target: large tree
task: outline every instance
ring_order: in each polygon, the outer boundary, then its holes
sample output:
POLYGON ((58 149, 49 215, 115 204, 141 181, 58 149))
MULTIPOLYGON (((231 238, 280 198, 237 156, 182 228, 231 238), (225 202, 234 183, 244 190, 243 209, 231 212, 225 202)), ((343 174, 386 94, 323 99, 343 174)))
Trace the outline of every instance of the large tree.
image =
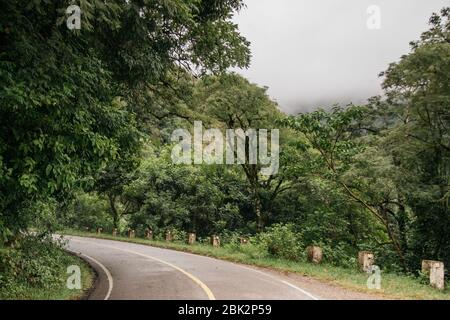
POLYGON ((420 40, 411 43, 412 51, 398 62, 392 64, 384 74, 385 78, 383 86, 387 94, 386 108, 397 120, 386 138, 386 147, 392 155, 399 171, 405 174, 401 184, 403 194, 414 215, 412 226, 413 236, 409 244, 415 253, 411 262, 417 265, 420 259, 429 258, 443 260, 447 264, 450 260, 450 208, 448 204, 450 193, 450 7, 442 9, 440 14, 433 14, 430 20, 431 29, 423 33, 420 40))
POLYGON ((300 133, 299 141, 305 141, 304 146, 316 153, 318 174, 335 183, 354 201, 370 213, 381 223, 389 240, 405 269, 416 268, 421 258, 441 259, 448 263, 450 218, 448 202, 450 186, 450 48, 450 8, 444 8, 440 15, 434 14, 430 20, 431 29, 423 34, 420 40, 412 43, 412 52, 402 57, 400 61, 390 65, 384 76, 383 88, 386 92, 386 99, 372 98, 367 106, 362 107, 350 106, 346 108, 335 107, 330 111, 321 110, 287 119, 284 123, 300 133))
POLYGON ((123 142, 124 137, 138 140, 133 110, 140 109, 138 97, 146 93, 150 85, 163 83, 168 74, 177 69, 218 72, 234 65, 247 66, 249 61, 248 42, 237 32, 237 26, 230 21, 232 14, 243 6, 241 0, 189 1, 173 0, 167 1, 139 0, 81 1, 81 30, 69 30, 66 26, 65 10, 73 1, 14 1, 2 1, 0 5, 0 197, 0 228, 3 239, 26 227, 31 219, 40 213, 31 209, 37 201, 44 201, 49 197, 64 197, 75 188, 93 180, 85 178, 93 175, 127 151, 128 144, 123 142))
MULTIPOLYGON (((197 85, 191 102, 198 113, 203 115, 203 119, 207 124, 214 125, 222 129, 241 129, 247 133, 251 130, 265 129, 272 132, 266 136, 273 139, 273 129, 278 129, 277 120, 284 117, 283 113, 279 110, 277 104, 271 100, 267 93, 267 88, 261 87, 234 73, 218 75, 203 78, 197 85)), ((287 165, 294 150, 289 148, 289 144, 283 144, 278 161, 276 170, 270 175, 263 174, 261 169, 268 166, 263 164, 259 158, 256 164, 250 162, 250 150, 251 138, 247 135, 245 139, 245 162, 240 164, 248 183, 248 189, 252 199, 253 209, 258 231, 262 230, 269 219, 273 202, 278 195, 289 187, 288 177, 290 173, 287 165)), ((288 140, 286 133, 281 132, 280 144, 288 140)), ((271 143, 268 143, 268 151, 273 152, 270 147, 271 143)), ((258 150, 262 147, 259 139, 258 150)), ((261 133, 258 132, 258 139, 261 133)))

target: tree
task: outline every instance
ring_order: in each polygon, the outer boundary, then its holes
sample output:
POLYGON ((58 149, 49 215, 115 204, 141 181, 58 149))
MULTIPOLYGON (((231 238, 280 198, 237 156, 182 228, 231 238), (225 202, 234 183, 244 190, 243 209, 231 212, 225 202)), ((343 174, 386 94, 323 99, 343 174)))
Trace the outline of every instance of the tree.
POLYGON ((317 169, 322 176, 336 183, 350 198, 358 203, 380 221, 405 270, 415 268, 421 258, 431 257, 448 261, 450 214, 447 199, 449 193, 450 167, 450 83, 448 74, 450 70, 450 8, 444 8, 440 15, 434 14, 430 20, 432 28, 421 36, 421 40, 412 43, 412 52, 402 57, 399 62, 391 64, 386 72, 381 74, 386 77, 383 83, 387 98, 383 100, 379 97, 372 98, 367 106, 360 107, 352 106, 345 108, 335 107, 329 112, 321 110, 287 119, 284 123, 301 134, 299 140, 306 139, 306 148, 316 152, 317 169))
POLYGON ((430 20, 431 29, 423 33, 420 40, 411 43, 412 51, 407 55, 403 56, 399 62, 391 64, 385 74, 383 85, 388 97, 386 104, 389 110, 397 119, 396 126, 389 131, 388 141, 397 141, 386 145, 400 171, 407 173, 408 180, 403 183, 403 193, 414 214, 413 230, 414 234, 411 245, 415 253, 412 263, 417 265, 420 259, 429 258, 439 259, 448 263, 450 259, 450 210, 448 203, 450 184, 450 21, 450 7, 441 9, 441 14, 433 14, 430 20))
POLYGON ((170 228, 174 228, 197 233, 198 236, 209 236, 227 229, 242 227, 242 219, 239 208, 247 201, 241 190, 243 180, 232 171, 222 166, 196 165, 176 165, 172 163, 170 156, 171 150, 168 145, 160 149, 150 151, 138 170, 138 179, 134 180, 126 189, 123 195, 136 209, 134 215, 130 217, 130 222, 133 227, 139 230, 150 228, 156 232, 170 228))
POLYGON ((284 121, 285 124, 300 133, 305 142, 303 149, 311 149, 316 155, 314 160, 317 172, 327 179, 334 182, 337 188, 341 188, 348 197, 359 204, 376 218, 384 227, 391 242, 399 257, 406 267, 404 253, 398 239, 398 234, 393 227, 390 215, 396 215, 390 206, 396 203, 397 193, 391 180, 392 168, 389 157, 385 157, 367 142, 367 134, 368 128, 361 126, 367 112, 365 107, 349 106, 346 108, 334 107, 331 112, 320 110, 311 113, 289 118, 284 121))
MULTIPOLYGON (((267 88, 262 88, 250 82, 237 74, 232 73, 203 78, 198 84, 191 102, 198 113, 203 115, 204 120, 208 123, 215 124, 222 129, 242 129, 245 133, 250 129, 265 129, 269 130, 276 129, 277 120, 284 116, 274 102, 267 95, 267 88)), ((285 164, 289 161, 283 161, 290 153, 282 151, 279 172, 269 176, 261 174, 262 163, 253 164, 249 161, 250 137, 246 135, 245 140, 246 160, 241 165, 248 182, 248 187, 253 200, 253 208, 257 224, 257 229, 261 231, 266 223, 270 210, 271 205, 276 197, 285 190, 287 180, 285 164)))
POLYGON ((75 189, 93 183, 90 178, 120 156, 124 150, 119 141, 125 129, 134 130, 130 124, 134 123, 133 110, 138 109, 136 96, 152 85, 158 84, 173 70, 179 68, 206 71, 220 71, 234 65, 243 67, 248 65, 249 59, 248 43, 238 32, 230 17, 243 6, 241 0, 193 1, 172 0, 168 1, 81 1, 82 17, 81 31, 66 29, 64 12, 72 1, 21 1, 3 1, 0 5, 0 124, 0 223, 3 239, 27 227, 30 221, 38 212, 31 209, 36 201, 56 197, 62 198, 75 189))

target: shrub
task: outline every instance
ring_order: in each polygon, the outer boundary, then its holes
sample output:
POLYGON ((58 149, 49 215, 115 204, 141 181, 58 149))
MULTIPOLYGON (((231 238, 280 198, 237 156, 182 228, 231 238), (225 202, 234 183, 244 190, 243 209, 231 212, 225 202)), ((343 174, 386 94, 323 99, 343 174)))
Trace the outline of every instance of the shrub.
POLYGON ((62 227, 66 227, 84 230, 88 228, 95 231, 97 227, 102 227, 104 231, 112 231, 113 227, 113 223, 111 215, 109 212, 109 204, 105 199, 93 194, 82 193, 78 195, 76 199, 66 207, 61 212, 58 220, 62 227))
POLYGON ((172 232, 173 236, 173 240, 177 242, 186 242, 187 238, 187 232, 183 231, 184 230, 174 229, 170 229, 172 232))
POLYGON ((292 260, 299 260, 305 257, 301 234, 295 232, 293 224, 276 224, 266 230, 267 231, 256 236, 251 239, 251 243, 263 245, 268 253, 272 256, 292 260))
POLYGON ((357 268, 357 251, 348 244, 342 242, 338 242, 340 243, 325 245, 327 244, 318 244, 322 248, 325 262, 335 266, 339 266, 347 268, 357 268))
POLYGON ((65 253, 61 248, 61 243, 53 241, 50 235, 31 236, 27 235, 19 242, 15 248, 9 248, 0 250, 0 299, 22 298, 27 299, 27 290, 30 288, 37 288, 50 289, 62 286, 64 285, 66 278, 64 277, 66 268, 73 263, 70 256, 65 253))
POLYGON ((234 231, 227 230, 225 230, 220 233, 220 236, 221 242, 224 246, 234 250, 239 250, 240 246, 240 238, 243 236, 239 233, 234 231))

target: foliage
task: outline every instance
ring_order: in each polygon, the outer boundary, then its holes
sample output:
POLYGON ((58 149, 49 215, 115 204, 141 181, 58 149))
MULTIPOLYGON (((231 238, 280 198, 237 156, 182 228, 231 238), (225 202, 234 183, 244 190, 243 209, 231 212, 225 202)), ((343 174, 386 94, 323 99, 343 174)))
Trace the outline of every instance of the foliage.
POLYGON ((219 233, 224 229, 243 226, 239 208, 245 204, 247 200, 239 188, 242 182, 236 175, 219 166, 177 166, 172 164, 170 158, 169 147, 148 157, 139 170, 139 178, 128 187, 125 195, 137 210, 130 218, 130 224, 139 231, 149 227, 155 232, 164 231, 168 228, 182 229, 188 232, 196 232, 199 237, 219 233))
MULTIPOLYGON (((204 116, 202 118, 208 123, 214 124, 219 129, 241 129, 245 132, 250 129, 258 130, 262 129, 271 130, 276 129, 276 121, 283 117, 275 102, 270 99, 267 93, 267 89, 251 83, 246 79, 234 73, 205 77, 196 85, 191 103, 192 107, 204 116)), ((289 160, 286 150, 282 153, 278 161, 276 169, 270 177, 261 174, 262 163, 252 164, 249 158, 249 151, 250 138, 245 137, 246 155, 245 163, 241 164, 242 171, 245 175, 251 196, 253 213, 258 230, 262 231, 271 213, 271 202, 281 193, 285 190, 286 178, 286 168, 289 160)))
POLYGON ((275 224, 269 228, 264 232, 259 234, 250 241, 264 245, 265 249, 272 256, 292 260, 298 260, 304 257, 304 247, 301 235, 295 232, 292 224, 283 225, 281 224, 275 224))
POLYGON ((28 235, 23 238, 15 249, 0 249, 0 299, 6 299, 25 298, 29 296, 30 292, 37 289, 41 289, 49 291, 64 287, 67 279, 66 268, 74 263, 73 258, 61 249, 61 243, 54 242, 50 236, 44 234, 36 236, 28 235))
POLYGON ((383 76, 384 97, 373 97, 364 105, 333 106, 294 116, 284 115, 268 95, 267 90, 234 73, 225 72, 231 67, 248 67, 250 57, 249 44, 239 33, 231 18, 243 5, 242 0, 80 1, 83 13, 81 30, 71 31, 66 28, 64 11, 71 1, 2 1, 0 8, 0 243, 6 248, 1 250, 0 296, 22 292, 30 285, 38 287, 60 284, 61 266, 67 262, 59 247, 47 237, 22 237, 32 227, 37 233, 54 231, 59 225, 79 229, 135 229, 139 236, 150 227, 157 239, 163 239, 166 229, 174 232, 177 245, 185 241, 187 232, 195 232, 200 242, 207 242, 212 234, 220 234, 224 248, 251 259, 278 259, 287 263, 304 262, 306 245, 322 246, 326 264, 354 268, 358 250, 372 250, 383 270, 417 272, 421 259, 435 259, 450 264, 450 130, 450 8, 445 8, 430 19, 431 28, 411 45, 411 52, 389 66, 383 76), (175 128, 191 128, 194 119, 220 129, 276 129, 281 125, 279 172, 267 177, 260 173, 261 164, 219 165, 174 165, 171 160, 171 134, 175 128), (239 237, 250 237, 249 245, 240 245, 239 237), (13 287, 15 277, 20 285, 13 287))
MULTIPOLYGON (((306 245, 322 246, 325 262, 354 269, 358 250, 369 250, 375 253, 377 263, 383 270, 417 272, 421 259, 438 259, 447 263, 448 231, 448 155, 449 138, 447 74, 440 71, 448 69, 447 12, 444 8, 441 15, 432 17, 432 29, 412 45, 412 52, 387 69, 384 84, 387 98, 374 97, 365 105, 336 106, 286 118, 268 97, 265 90, 234 74, 211 75, 195 80, 185 74, 176 87, 186 96, 169 99, 171 91, 162 91, 159 102, 174 101, 182 112, 177 120, 164 121, 158 139, 152 139, 140 165, 123 187, 119 182, 121 202, 131 209, 131 215, 123 217, 121 222, 142 232, 148 226, 161 236, 168 229, 196 232, 200 241, 218 233, 226 247, 254 257, 277 257, 296 261, 304 259, 306 245), (207 125, 220 128, 273 128, 281 124, 287 127, 281 131, 280 171, 278 175, 267 178, 258 175, 258 165, 225 166, 211 165, 173 165, 169 157, 171 146, 168 142, 168 133, 176 127, 190 127, 191 119, 200 119, 207 125), (251 244, 244 246, 239 245, 239 236, 251 236, 251 244)), ((158 109, 158 115, 164 120, 173 110, 158 109)))
POLYGON ((82 230, 95 230, 102 227, 105 232, 113 230, 113 222, 109 212, 109 206, 107 200, 100 197, 98 195, 81 193, 68 205, 59 211, 58 222, 63 226, 70 226, 82 230))
MULTIPOLYGON (((388 244, 395 251, 404 270, 417 269, 421 259, 432 258, 448 262, 450 210, 445 199, 449 191, 450 127, 449 117, 450 111, 449 52, 449 8, 444 8, 440 15, 434 14, 430 20, 432 28, 421 36, 421 40, 412 43, 412 52, 396 63, 391 64, 386 72, 383 85, 388 99, 373 98, 367 106, 334 107, 331 111, 319 110, 283 120, 284 124, 301 134, 299 141, 301 150, 309 149, 312 155, 310 168, 316 168, 315 173, 332 183, 364 210, 370 213, 384 229, 384 235, 379 235, 378 240, 373 233, 371 246, 376 250, 388 244)), ((398 263, 384 251, 381 260, 387 261, 394 268, 398 263)))
POLYGON ((204 71, 220 71, 234 65, 243 67, 248 65, 249 57, 248 44, 231 21, 232 13, 241 8, 242 2, 238 0, 190 1, 81 1, 82 19, 82 30, 70 31, 65 24, 65 10, 72 1, 39 1, 3 1, 0 6, 0 81, 2 85, 0 89, 0 213, 1 225, 9 230, 1 235, 16 234, 27 227, 36 214, 33 206, 37 200, 47 201, 51 196, 61 202, 76 189, 92 187, 95 176, 114 161, 125 160, 136 151, 139 137, 133 110, 142 110, 142 97, 150 93, 145 88, 163 83, 168 75, 179 69, 188 70, 192 68, 204 71))
POLYGON ((393 156, 398 170, 406 175, 400 181, 404 199, 412 214, 408 247, 415 253, 410 256, 410 263, 416 265, 422 257, 426 256, 433 259, 442 260, 447 265, 450 261, 450 208, 446 199, 450 188, 450 72, 450 8, 446 7, 441 10, 441 14, 433 14, 430 20, 431 29, 423 33, 420 40, 411 43, 412 52, 402 58, 399 62, 391 64, 384 74, 385 78, 383 85, 387 93, 389 109, 400 120, 395 127, 387 131, 388 150, 393 156))

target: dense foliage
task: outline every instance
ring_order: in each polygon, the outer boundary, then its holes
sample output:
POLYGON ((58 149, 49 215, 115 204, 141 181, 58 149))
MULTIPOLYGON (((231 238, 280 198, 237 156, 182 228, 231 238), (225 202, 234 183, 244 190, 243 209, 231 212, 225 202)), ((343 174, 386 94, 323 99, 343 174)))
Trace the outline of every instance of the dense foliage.
MULTIPOLYGON (((383 77, 384 97, 372 97, 366 105, 333 106, 294 116, 283 115, 266 90, 227 69, 232 66, 244 67, 249 64, 249 43, 239 34, 230 17, 243 6, 242 0, 80 1, 83 13, 82 30, 67 30, 63 13, 71 1, 3 1, 0 6, 0 243, 6 248, 22 243, 14 254, 2 250, 0 281, 3 287, 17 273, 31 281, 57 282, 48 270, 60 262, 59 252, 49 251, 56 261, 33 257, 21 235, 31 228, 48 231, 60 228, 95 229, 101 226, 106 233, 116 228, 122 233, 132 227, 141 236, 148 227, 160 238, 170 229, 182 241, 188 232, 196 232, 201 242, 213 234, 221 234, 224 244, 253 255, 272 256, 295 261, 305 258, 305 247, 313 244, 322 246, 327 263, 349 267, 354 265, 358 250, 374 250, 379 265, 386 270, 418 272, 421 259, 436 259, 450 265, 450 8, 445 8, 430 19, 431 29, 411 45, 411 52, 389 66, 383 77), (180 127, 193 131, 193 122, 199 119, 206 128, 231 129, 280 129, 281 148, 278 174, 267 176, 260 174, 261 164, 219 165, 174 165, 171 159, 171 133, 180 127), (251 243, 245 247, 238 245, 241 236, 249 237, 251 243), (34 276, 27 266, 37 264, 38 275, 34 276)), ((38 247, 48 240, 34 242, 38 247)))
MULTIPOLYGON (((36 298, 35 294, 40 291, 47 292, 47 297, 51 296, 50 292, 65 290, 67 279, 67 268, 72 265, 80 266, 80 261, 76 258, 66 254, 62 249, 63 242, 56 242, 47 234, 39 235, 26 235, 21 241, 20 246, 13 249, 0 249, 0 299, 29 299, 36 298)), ((46 298, 45 295, 40 298, 46 298)))
MULTIPOLYGON (((314 244, 322 246, 328 263, 346 266, 354 265, 358 250, 371 250, 376 253, 377 263, 387 270, 417 272, 422 259, 435 259, 449 263, 450 228, 449 191, 450 103, 449 62, 449 9, 443 9, 440 15, 433 15, 430 21, 432 28, 423 34, 420 40, 411 44, 413 50, 383 73, 386 96, 371 98, 367 105, 334 106, 295 116, 284 116, 267 95, 265 90, 235 74, 225 74, 194 79, 186 76, 177 83, 185 95, 174 98, 159 96, 160 104, 175 102, 181 114, 177 117, 161 117, 158 132, 153 131, 147 144, 151 145, 142 155, 143 160, 137 169, 126 173, 126 181, 116 202, 122 213, 122 231, 134 227, 142 236, 148 227, 162 239, 166 230, 194 232, 203 240, 212 234, 221 234, 225 244, 236 245, 240 236, 251 236, 253 251, 290 259, 303 259, 305 246, 314 244), (192 128, 192 120, 203 120, 204 127, 269 129, 282 127, 280 166, 278 175, 266 177, 259 173, 259 165, 174 165, 170 158, 170 133, 177 128, 192 128)), ((82 228, 112 225, 107 220, 94 225, 87 220, 82 228)))
MULTIPOLYGON (((80 192, 96 190, 114 202, 123 189, 119 186, 127 183, 125 176, 138 166, 143 137, 150 125, 147 119, 153 112, 152 108, 170 88, 175 87, 178 78, 194 70, 199 74, 220 72, 232 66, 245 67, 249 62, 248 42, 241 36, 230 17, 243 6, 242 0, 144 0, 78 1, 81 8, 81 30, 70 30, 66 25, 66 9, 74 2, 67 0, 50 1, 46 0, 0 1, 0 247, 17 247, 23 240, 21 235, 30 228, 53 231, 57 226, 56 216, 74 207, 72 200, 83 203, 83 199, 76 199, 80 192)), ((16 262, 14 253, 1 261, 1 268, 16 262)), ((34 264, 34 256, 20 255, 21 259, 34 264)), ((41 280, 51 283, 55 281, 42 275, 41 280)), ((27 270, 18 270, 27 278, 27 270)), ((2 269, 3 275, 10 274, 6 269, 2 269)), ((47 256, 39 247, 37 252, 47 256)), ((114 223, 121 217, 117 214, 114 223)))
POLYGON ((0 223, 2 240, 9 240, 30 224, 35 217, 34 207, 37 202, 55 198, 62 204, 75 189, 85 189, 93 185, 94 177, 111 166, 120 168, 132 168, 130 157, 139 150, 140 138, 135 114, 145 109, 145 102, 153 95, 152 86, 169 86, 174 74, 190 69, 218 72, 232 66, 246 66, 249 60, 248 43, 237 31, 237 27, 230 21, 233 12, 240 9, 243 3, 239 0, 205 1, 120 1, 81 1, 82 23, 80 30, 69 30, 66 26, 65 12, 71 1, 39 1, 2 1, 0 5, 0 119, 0 223))

